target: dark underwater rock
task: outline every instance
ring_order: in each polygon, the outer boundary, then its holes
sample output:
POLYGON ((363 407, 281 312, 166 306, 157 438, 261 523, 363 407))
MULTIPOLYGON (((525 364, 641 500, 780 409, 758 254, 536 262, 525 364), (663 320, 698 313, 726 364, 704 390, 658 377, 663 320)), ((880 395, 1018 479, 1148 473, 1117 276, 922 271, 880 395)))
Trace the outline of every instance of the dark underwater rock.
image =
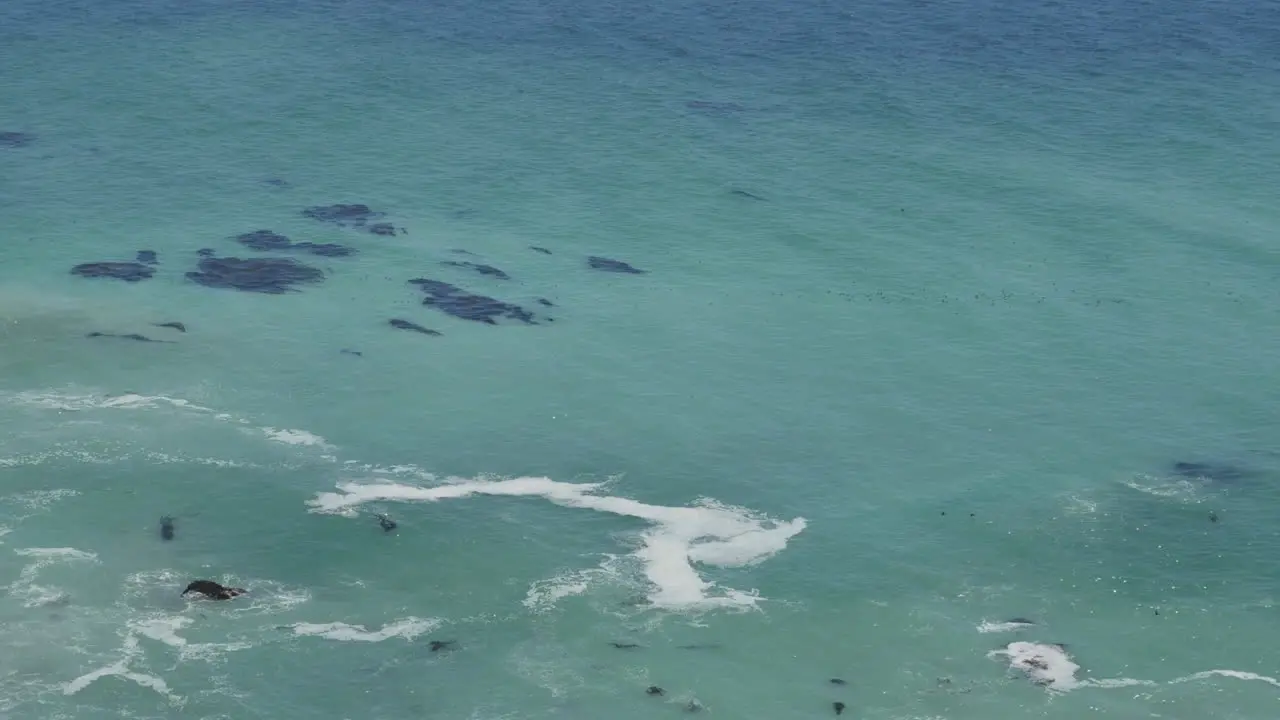
POLYGON ((543 247, 537 246, 530 246, 530 249, 536 252, 543 253, 541 254, 551 255, 552 253, 550 250, 543 247))
POLYGON ((157 327, 174 329, 184 333, 186 332, 186 326, 181 322, 166 322, 164 323, 153 323, 153 325, 157 327))
POLYGON ((293 244, 289 249, 303 250, 317 256, 332 257, 345 257, 355 254, 356 250, 353 248, 333 243, 323 243, 301 242, 293 244))
POLYGON ((730 102, 720 102, 700 100, 691 100, 685 104, 688 109, 695 110, 715 115, 728 115, 744 111, 746 109, 742 105, 730 102))
POLYGON ((13 131, 0 131, 0 147, 7 148, 23 148, 28 146, 36 140, 36 136, 29 133, 13 131))
POLYGON ((85 335, 88 338, 116 338, 133 340, 140 342, 163 343, 169 343, 172 341, 155 340, 137 333, 124 334, 120 334, 97 332, 91 332, 85 335))
POLYGON ((273 178, 267 178, 262 181, 264 184, 281 189, 285 189, 291 187, 291 184, 286 180, 279 178, 271 177, 273 178))
POLYGON ((764 202, 765 198, 747 191, 739 189, 734 189, 730 191, 733 195, 764 202))
POLYGON ((395 236, 398 232, 402 234, 406 232, 403 228, 398 229, 390 223, 376 223, 367 227, 371 234, 382 236, 395 236))
POLYGON ((1206 479, 1219 482, 1229 482, 1244 479, 1251 476, 1253 472, 1247 469, 1227 464, 1207 462, 1187 462, 1182 461, 1174 463, 1174 472, 1180 476, 1193 479, 1206 479))
POLYGON ((155 272, 154 268, 137 262, 94 262, 77 265, 71 269, 71 273, 80 276, 90 278, 110 278, 122 280, 128 282, 136 282, 151 278, 155 272))
POLYGON ((329 257, 343 257, 355 254, 355 249, 345 246, 331 243, 293 242, 286 236, 267 230, 259 230, 237 236, 236 240, 242 244, 254 250, 264 251, 301 250, 315 255, 329 257))
POLYGON ((480 274, 490 276, 496 277, 500 279, 509 280, 510 276, 503 271, 493 266, 464 261, 445 261, 441 264, 448 266, 473 269, 480 274))
POLYGON ((538 303, 548 307, 553 307, 554 303, 544 298, 537 298, 538 303))
POLYGON ((158 262, 157 252, 150 250, 139 250, 136 254, 136 262, 151 265, 156 265, 158 262))
POLYGON ((340 354, 353 355, 353 356, 362 357, 363 353, 360 351, 346 348, 340 349, 340 354))
POLYGON ((371 220, 381 218, 384 213, 376 212, 364 204, 336 204, 327 206, 316 206, 304 209, 302 215, 319 221, 333 223, 346 226, 352 225, 359 226, 365 225, 371 220))
POLYGON ((202 248, 197 250, 197 255, 201 257, 212 257, 215 255, 215 251, 210 248, 202 248))
POLYGON ((220 258, 208 257, 200 260, 197 271, 185 273, 187 278, 206 287, 234 289, 242 291, 278 294, 295 291, 294 285, 301 283, 318 283, 324 279, 323 271, 288 258, 260 258, 242 259, 234 257, 220 258))
POLYGON ((588 266, 593 269, 608 272, 632 274, 645 274, 646 271, 638 269, 624 262, 617 260, 596 256, 590 256, 588 259, 588 266))
POLYGON ((259 230, 239 235, 235 239, 240 243, 254 250, 264 251, 286 249, 292 246, 292 241, 286 236, 267 230, 259 230))
POLYGON ((398 329, 409 330, 432 336, 439 336, 443 335, 439 331, 433 330, 409 321, 401 319, 392 319, 388 321, 391 326, 398 329))
POLYGON ((521 321, 526 324, 536 324, 532 313, 517 305, 506 303, 490 297, 470 293, 456 286, 440 281, 423 278, 418 278, 407 281, 417 286, 426 296, 422 303, 458 318, 495 325, 497 318, 505 317, 521 321))

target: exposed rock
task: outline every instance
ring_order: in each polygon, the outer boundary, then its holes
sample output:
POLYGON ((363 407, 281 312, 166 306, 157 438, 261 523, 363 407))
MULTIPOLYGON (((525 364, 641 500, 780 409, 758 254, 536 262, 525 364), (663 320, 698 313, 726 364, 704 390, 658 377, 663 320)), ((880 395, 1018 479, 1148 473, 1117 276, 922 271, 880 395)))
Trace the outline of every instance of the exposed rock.
POLYGON ((448 266, 472 269, 483 275, 496 277, 500 279, 509 280, 510 276, 503 271, 493 266, 464 261, 445 261, 441 264, 448 266))
POLYGON ((153 325, 157 327, 174 329, 184 333, 186 332, 186 326, 181 322, 166 322, 164 323, 153 323, 153 325))
POLYGON ((198 266, 199 270, 186 273, 187 278, 206 287, 237 289, 242 291, 278 294, 294 291, 293 285, 301 283, 317 283, 323 280, 325 274, 320 270, 288 258, 260 258, 242 259, 234 257, 222 258, 208 257, 200 260, 198 266))
POLYGON ((443 334, 438 331, 424 327, 415 323, 401 319, 390 319, 389 324, 396 329, 409 330, 432 336, 440 336, 443 334))
POLYGON ((505 317, 521 321, 526 324, 536 324, 531 313, 520 306, 500 301, 490 297, 470 293, 449 283, 425 278, 418 278, 407 281, 417 286, 426 296, 422 303, 458 318, 494 325, 497 318, 505 317))
POLYGON ((136 282, 151 278, 155 272, 154 268, 140 263, 132 262, 95 262, 77 265, 71 269, 72 273, 83 277, 94 278, 110 278, 122 280, 128 282, 136 282))
POLYGON ((624 262, 617 260, 596 256, 590 256, 588 259, 588 264, 590 268, 602 271, 619 273, 634 274, 645 274, 646 271, 638 269, 624 262))

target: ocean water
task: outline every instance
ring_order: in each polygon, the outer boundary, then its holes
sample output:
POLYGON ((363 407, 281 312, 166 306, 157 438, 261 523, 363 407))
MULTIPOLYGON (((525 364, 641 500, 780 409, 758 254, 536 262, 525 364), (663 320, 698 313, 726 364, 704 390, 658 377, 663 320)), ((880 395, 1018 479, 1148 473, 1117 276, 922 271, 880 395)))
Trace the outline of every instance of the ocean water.
POLYGON ((907 720, 1107 717, 1273 719, 1280 710, 1280 576, 1273 562, 1280 547, 1280 254, 1280 8, 1273 3, 787 3, 359 2, 6 1, 0 5, 0 133, 0 176, 0 718, 470 718, 835 717, 907 720), (223 257, 290 256, 324 271, 323 281, 277 295, 207 287, 187 279, 204 247, 223 257), (412 278, 432 278, 530 309, 537 324, 469 322, 424 305, 412 278), (363 202, 403 232, 388 237, 303 216, 305 207, 363 202), (348 258, 249 250, 232 238, 259 229, 357 250, 348 258), (158 253, 154 276, 136 283, 70 274, 77 263, 132 260, 140 249, 158 253), (182 599, 182 587, 200 577, 250 590, 228 603, 182 599), (626 261, 644 273, 606 273, 588 266, 591 255, 626 261), (395 317, 436 331, 433 336, 389 327, 395 317), (502 279, 448 261, 497 266, 502 279), (164 515, 176 518, 172 541, 158 533, 164 515))

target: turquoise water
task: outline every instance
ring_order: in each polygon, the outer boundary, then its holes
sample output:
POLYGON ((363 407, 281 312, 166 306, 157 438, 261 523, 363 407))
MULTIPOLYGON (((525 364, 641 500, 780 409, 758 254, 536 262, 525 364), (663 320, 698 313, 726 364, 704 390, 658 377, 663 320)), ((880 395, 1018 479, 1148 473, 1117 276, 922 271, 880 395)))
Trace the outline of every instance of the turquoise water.
POLYGON ((1272 6, 802 4, 653 5, 329 3, 16 3, 0 8, 0 131, 31 133, 23 147, 0 147, 0 344, 0 669, 2 718, 636 718, 686 714, 691 700, 713 717, 832 717, 837 700, 850 718, 1274 718, 1280 704, 1280 634, 1275 631, 1280 321, 1274 190, 1280 180, 1280 16, 1272 6), (293 256, 328 273, 322 283, 280 296, 205 287, 185 279, 203 249, 250 258, 233 236, 259 229, 358 249, 352 257, 293 256), (422 306, 416 277, 431 277, 531 309, 554 323, 481 325, 422 306), (387 238, 303 217, 304 207, 365 202, 407 233, 387 238), (131 260, 143 248, 159 253, 154 277, 135 284, 69 274, 76 263, 131 260), (180 598, 181 588, 203 576, 251 591, 226 604, 180 598), (1208 480, 1174 472, 1177 461, 1240 469, 1208 480), (630 262, 644 275, 590 270, 592 254, 630 262), (509 281, 440 263, 452 260, 496 265, 509 281), (388 327, 395 317, 441 332, 435 337, 388 327), (176 539, 159 538, 160 516, 176 516, 176 539), (140 333, 165 344, 85 335, 140 333), (375 512, 399 523, 384 534, 375 512))

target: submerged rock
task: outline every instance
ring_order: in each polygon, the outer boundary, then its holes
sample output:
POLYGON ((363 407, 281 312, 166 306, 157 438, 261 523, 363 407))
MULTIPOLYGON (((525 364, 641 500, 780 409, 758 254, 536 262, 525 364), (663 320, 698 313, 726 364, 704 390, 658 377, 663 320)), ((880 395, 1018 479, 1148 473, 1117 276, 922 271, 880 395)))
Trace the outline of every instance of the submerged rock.
POLYGON ((158 262, 157 252, 150 250, 139 250, 136 254, 136 262, 151 265, 156 265, 158 262))
POLYGON ((636 268, 625 262, 608 258, 596 256, 590 256, 588 259, 588 266, 593 269, 608 272, 632 274, 644 274, 647 272, 636 268))
POLYGON ((508 274, 498 268, 488 265, 465 261, 445 261, 441 264, 448 266, 473 269, 480 274, 495 277, 506 280, 511 278, 508 274))
POLYGON ((536 252, 543 253, 541 254, 551 255, 552 253, 550 250, 543 247, 537 246, 530 246, 530 249, 536 252))
POLYGON ((318 256, 331 257, 344 257, 352 255, 357 251, 353 248, 333 243, 323 243, 301 242, 293 245, 289 249, 302 250, 318 256))
POLYGON ((506 303, 490 297, 470 293, 456 286, 440 281, 423 278, 418 278, 407 281, 417 286, 426 296, 422 303, 458 318, 494 325, 497 318, 505 317, 518 320, 526 324, 536 324, 532 313, 517 305, 506 303))
POLYGON ((137 262, 93 262, 74 266, 71 270, 72 274, 90 278, 110 278, 122 280, 128 282, 136 282, 151 278, 155 272, 154 268, 137 262))
POLYGON ((1192 479, 1202 479, 1219 482, 1230 482, 1244 479, 1253 474, 1250 470, 1229 464, 1210 462, 1192 462, 1180 461, 1175 463, 1173 467, 1175 474, 1192 479))
POLYGON ((184 333, 186 332, 186 326, 181 322, 165 322, 163 323, 153 323, 153 325, 157 327, 174 329, 184 333))
POLYGON ((714 115, 729 115, 739 113, 744 111, 745 107, 737 103, 700 100, 686 101, 685 106, 689 109, 698 111, 714 115))
POLYGON ((9 148, 21 148, 26 147, 35 141, 36 136, 29 133, 13 131, 0 131, 0 147, 9 148))
POLYGON ((366 225, 369 221, 382 217, 384 213, 376 212, 364 204, 336 204, 327 206, 315 206, 304 209, 301 213, 307 217, 324 222, 328 222, 343 225, 352 225, 361 226, 366 225))
POLYGON ((390 223, 375 223, 367 228, 371 234, 382 236, 395 236, 398 232, 401 234, 407 234, 403 228, 398 229, 390 223))
POLYGON ((392 319, 388 321, 390 326, 398 329, 409 330, 432 336, 442 336, 441 332, 401 319, 392 319))
POLYGON ((187 278, 204 286, 270 294, 280 294, 295 291, 294 285, 301 283, 318 283, 324 279, 323 271, 288 258, 260 258, 242 259, 234 257, 223 258, 207 257, 200 260, 197 271, 185 273, 187 278))
POLYGON ((215 251, 210 248, 202 248, 197 250, 197 255, 201 257, 212 257, 215 255, 215 251))
POLYGON ((267 230, 259 230, 239 235, 235 239, 240 243, 252 249, 262 251, 285 249, 292 246, 292 241, 286 236, 267 230))
POLYGON ((97 332, 91 332, 85 335, 88 338, 114 338, 127 339, 142 342, 167 343, 171 343, 172 341, 155 340, 140 334, 135 333, 125 334, 120 334, 97 332))
POLYGON ((353 248, 331 243, 324 244, 308 242, 294 243, 286 236, 267 230, 259 230, 237 236, 236 240, 249 248, 260 251, 301 250, 318 256, 335 257, 343 257, 352 255, 356 252, 353 248))

